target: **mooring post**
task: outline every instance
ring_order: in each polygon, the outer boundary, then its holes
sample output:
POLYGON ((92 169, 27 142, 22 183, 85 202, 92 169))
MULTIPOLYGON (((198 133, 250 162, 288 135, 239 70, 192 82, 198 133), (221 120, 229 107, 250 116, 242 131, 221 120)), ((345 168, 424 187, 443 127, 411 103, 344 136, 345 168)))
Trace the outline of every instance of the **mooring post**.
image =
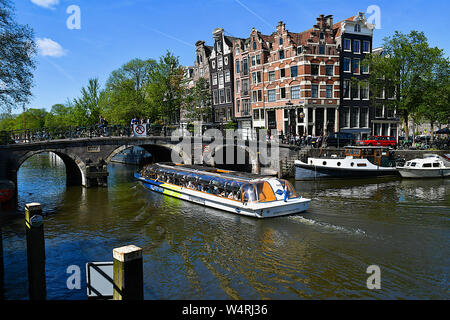
POLYGON ((114 249, 113 252, 113 277, 114 283, 113 300, 143 300, 144 293, 143 288, 143 266, 142 249, 133 245, 123 247, 114 249))
POLYGON ((28 272, 29 294, 30 300, 46 300, 46 288, 45 265, 45 249, 44 230, 42 212, 42 206, 38 203, 32 203, 30 204, 26 204, 25 209, 26 238, 27 242, 27 252, 28 272))
POLYGON ((3 300, 4 298, 4 271, 3 252, 2 233, 2 228, 0 224, 0 300, 3 300))

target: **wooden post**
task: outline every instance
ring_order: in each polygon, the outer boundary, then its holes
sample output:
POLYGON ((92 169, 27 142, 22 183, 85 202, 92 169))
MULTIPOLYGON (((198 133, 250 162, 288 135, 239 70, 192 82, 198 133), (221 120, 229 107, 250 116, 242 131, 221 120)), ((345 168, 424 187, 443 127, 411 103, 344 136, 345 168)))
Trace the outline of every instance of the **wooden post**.
POLYGON ((143 292, 143 266, 142 249, 133 245, 123 247, 114 249, 113 252, 113 270, 114 275, 113 277, 114 283, 113 300, 143 300, 144 295, 143 292))
POLYGON ((4 298, 4 271, 3 252, 2 233, 2 229, 0 224, 0 300, 3 300, 4 298))
POLYGON ((27 251, 28 272, 29 294, 30 300, 45 300, 46 298, 45 258, 45 248, 44 231, 41 205, 38 203, 33 203, 25 205, 25 219, 26 229, 27 251))

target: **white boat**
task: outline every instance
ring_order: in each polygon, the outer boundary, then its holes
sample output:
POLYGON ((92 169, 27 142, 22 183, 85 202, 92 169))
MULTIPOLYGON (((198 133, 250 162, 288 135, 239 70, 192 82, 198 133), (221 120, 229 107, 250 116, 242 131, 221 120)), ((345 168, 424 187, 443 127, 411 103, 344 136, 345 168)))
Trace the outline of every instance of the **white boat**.
POLYGON ((197 166, 165 164, 147 165, 134 176, 149 189, 160 193, 206 206, 238 214, 259 218, 275 217, 299 213, 307 210, 311 200, 301 197, 288 181, 275 178, 266 178, 254 175, 240 173, 212 168, 197 166))
POLYGON ((327 178, 348 178, 371 177, 398 175, 393 156, 389 148, 385 147, 359 146, 350 146, 345 148, 345 157, 340 157, 333 155, 330 157, 308 158, 306 163, 300 160, 295 160, 295 176, 296 180, 311 180, 327 178))
POLYGON ((397 166, 397 168, 402 177, 407 178, 425 178, 450 177, 450 162, 447 157, 442 157, 438 155, 434 154, 424 155, 424 158, 418 158, 408 161, 402 166, 397 166))

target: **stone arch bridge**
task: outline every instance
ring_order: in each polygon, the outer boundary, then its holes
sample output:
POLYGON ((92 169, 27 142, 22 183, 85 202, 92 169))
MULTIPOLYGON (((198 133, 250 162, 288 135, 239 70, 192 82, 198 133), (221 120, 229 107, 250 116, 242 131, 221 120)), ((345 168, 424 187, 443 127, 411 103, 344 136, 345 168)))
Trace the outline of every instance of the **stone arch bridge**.
MULTIPOLYGON (((22 164, 29 158, 39 153, 52 152, 58 155, 64 162, 66 168, 67 186, 80 185, 87 187, 102 186, 106 187, 108 176, 107 165, 114 156, 124 150, 133 146, 138 146, 143 148, 151 154, 154 162, 172 161, 187 164, 200 163, 225 168, 229 167, 225 159, 230 155, 226 150, 234 150, 232 157, 236 158, 237 150, 241 150, 245 156, 245 165, 236 165, 231 169, 260 173, 259 153, 249 146, 250 141, 232 140, 214 141, 214 138, 202 137, 199 141, 192 137, 96 137, 90 138, 66 139, 16 144, 0 145, 0 179, 7 179, 17 183, 17 174, 22 164), (217 161, 220 157, 224 161, 217 161), (200 159, 195 157, 201 155, 200 159)), ((279 167, 279 160, 269 154, 268 159, 273 162, 265 165, 272 168, 276 174, 279 167)), ((279 148, 280 157, 286 157, 286 153, 291 152, 287 146, 279 148)), ((270 153, 270 143, 266 146, 270 153)))

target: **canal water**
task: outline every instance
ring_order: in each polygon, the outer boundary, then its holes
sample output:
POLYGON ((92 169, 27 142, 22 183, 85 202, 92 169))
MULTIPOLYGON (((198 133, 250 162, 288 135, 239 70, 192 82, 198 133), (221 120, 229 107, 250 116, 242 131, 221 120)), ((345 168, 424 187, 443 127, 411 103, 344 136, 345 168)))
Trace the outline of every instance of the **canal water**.
MULTIPOLYGON (((21 167, 18 179, 20 209, 28 202, 42 202, 45 218, 47 295, 49 299, 86 299, 85 263, 97 261, 112 261, 112 248, 133 244, 143 248, 145 299, 436 299, 449 299, 450 180, 403 180, 399 178, 316 182, 298 182, 294 185, 300 194, 312 199, 310 209, 302 214, 265 220, 242 217, 189 203, 148 191, 132 178, 134 167, 117 164, 109 165, 109 188, 65 187, 65 168, 61 161, 45 154, 31 158, 21 167), (67 268, 72 265, 78 265, 82 272, 81 290, 68 290, 66 283, 68 277, 67 268), (367 267, 376 265, 380 268, 381 290, 367 289, 367 267)), ((6 299, 27 299, 27 270, 23 212, 2 212, 6 299)))

